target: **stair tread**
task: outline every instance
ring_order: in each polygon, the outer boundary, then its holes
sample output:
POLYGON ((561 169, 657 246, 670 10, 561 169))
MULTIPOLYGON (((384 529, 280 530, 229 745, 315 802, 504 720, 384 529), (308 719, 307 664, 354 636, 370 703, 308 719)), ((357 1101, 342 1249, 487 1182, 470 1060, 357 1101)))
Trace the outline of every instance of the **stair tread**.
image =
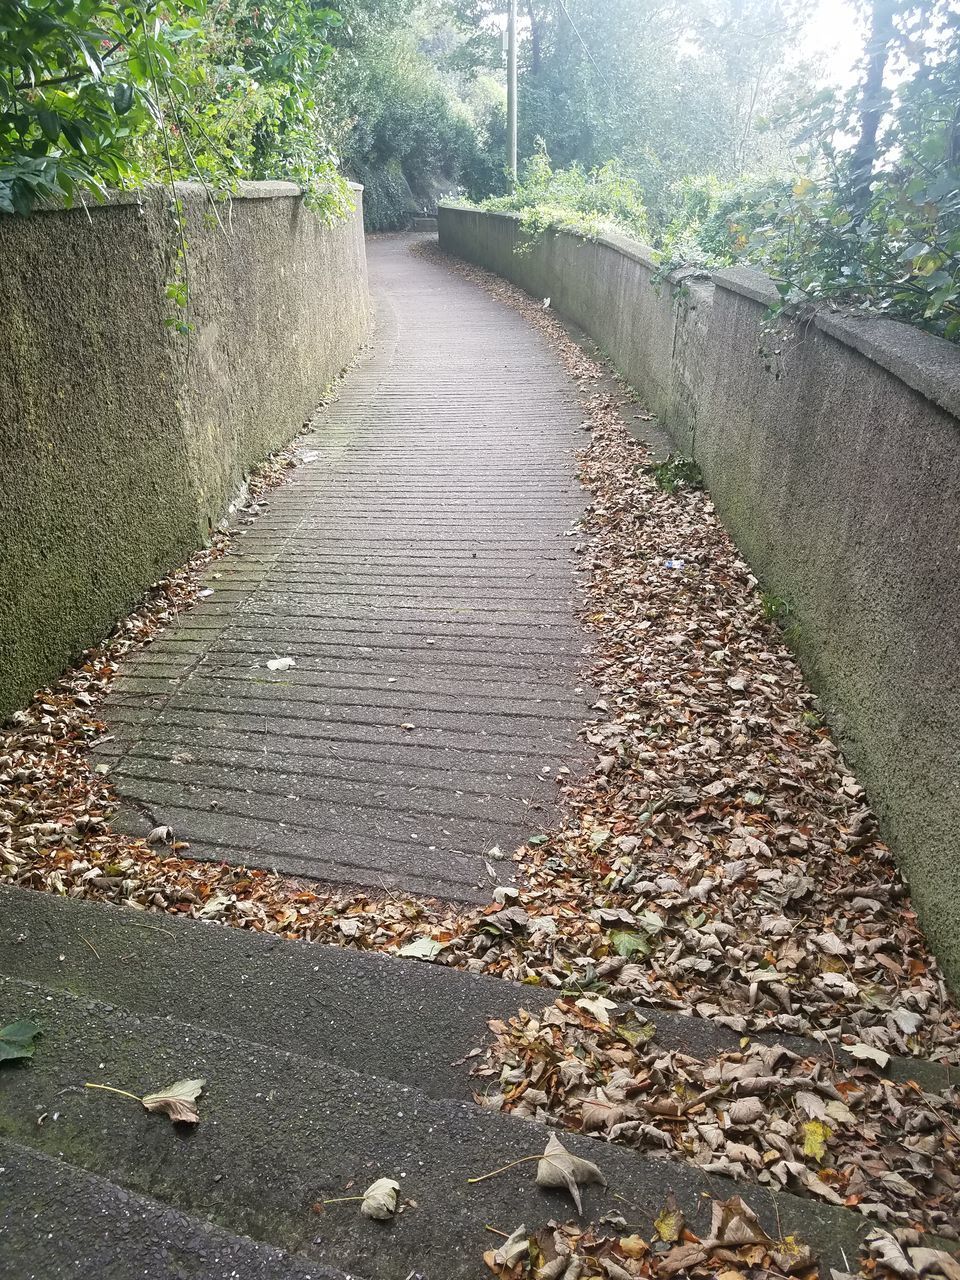
POLYGON ((0 1275, 26 1280, 140 1280, 336 1280, 349 1280, 343 1273, 230 1232, 143 1195, 130 1192, 108 1180, 16 1143, 0 1138, 0 1201, 4 1205, 0 1226, 0 1275))
MULTIPOLYGON (((406 1280, 412 1271, 428 1280, 475 1280, 490 1239, 485 1223, 510 1232, 523 1221, 530 1229, 574 1215, 567 1196, 535 1188, 530 1164, 474 1186, 466 1179, 543 1149, 547 1136, 543 1126, 460 1102, 427 1097, 410 1086, 368 1076, 234 1037, 4 978, 0 983, 2 1017, 35 1017, 46 1029, 33 1060, 0 1071, 0 1133, 188 1212, 212 1218, 227 1229, 377 1280, 406 1280), (82 1087, 87 1079, 142 1093, 197 1074, 207 1077, 199 1126, 185 1132, 127 1099, 82 1087), (358 1192, 380 1175, 399 1179, 402 1198, 417 1202, 388 1226, 361 1218, 355 1204, 331 1206, 319 1216, 311 1207, 319 1200, 358 1192)), ((632 1229, 647 1233, 672 1188, 694 1230, 708 1228, 710 1197, 740 1193, 769 1227, 803 1237, 837 1262, 856 1253, 857 1241, 871 1225, 858 1214, 703 1173, 697 1169, 577 1135, 564 1135, 565 1146, 602 1166, 611 1187, 584 1191, 585 1214, 593 1219, 612 1209, 625 1215, 632 1229)))
MULTIPOLYGON (((152 1014, 171 1014, 183 1021, 411 1085, 430 1096, 470 1099, 473 1087, 468 1072, 457 1063, 486 1039, 489 1020, 511 1018, 521 1006, 537 1013, 556 999, 557 992, 396 956, 322 944, 294 943, 265 934, 169 915, 157 916, 103 902, 82 900, 0 886, 0 972, 152 1014)), ((645 1008, 643 1014, 657 1025, 657 1042, 700 1057, 738 1048, 741 1035, 714 1022, 669 1011, 645 1008)), ((948 1068, 918 1058, 892 1063, 891 1077, 915 1078, 935 1089, 950 1083, 948 1068)), ((804 1053, 833 1058, 836 1050, 815 1041, 777 1033, 774 1039, 804 1053)))

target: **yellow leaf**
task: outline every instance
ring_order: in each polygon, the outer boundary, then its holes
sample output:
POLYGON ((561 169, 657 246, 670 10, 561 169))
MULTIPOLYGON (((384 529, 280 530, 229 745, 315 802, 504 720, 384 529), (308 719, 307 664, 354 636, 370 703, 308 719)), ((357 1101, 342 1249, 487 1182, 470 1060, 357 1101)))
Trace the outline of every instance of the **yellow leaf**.
POLYGON ((637 1234, 621 1237, 619 1241, 619 1247, 626 1257, 634 1259, 640 1259, 648 1250, 648 1244, 637 1234))
POLYGON ((815 188, 815 184, 810 178, 801 178, 793 185, 793 195, 801 199, 815 188))
POLYGON ((678 1206, 674 1197, 671 1193, 659 1215, 655 1220, 654 1227, 660 1239, 666 1243, 675 1243, 679 1238, 684 1226, 684 1217, 682 1211, 678 1206))
POLYGON ((829 1125, 818 1119, 813 1119, 803 1123, 802 1130, 804 1135, 803 1154, 820 1161, 826 1157, 827 1141, 833 1132, 829 1125))

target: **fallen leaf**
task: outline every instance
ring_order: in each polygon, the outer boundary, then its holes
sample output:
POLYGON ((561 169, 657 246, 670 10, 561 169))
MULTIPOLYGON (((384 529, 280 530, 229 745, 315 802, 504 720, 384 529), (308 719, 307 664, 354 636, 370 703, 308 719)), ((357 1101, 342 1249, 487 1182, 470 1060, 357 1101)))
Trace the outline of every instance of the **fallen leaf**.
POLYGON ((754 1211, 738 1196, 734 1196, 724 1201, 714 1201, 712 1205, 712 1218, 709 1238, 705 1243, 707 1248, 723 1247, 736 1248, 746 1245, 770 1243, 770 1237, 763 1229, 754 1211))
POLYGON ((765 1116, 765 1108, 763 1103, 758 1097, 750 1096, 732 1102, 727 1111, 728 1118, 731 1124, 738 1126, 748 1126, 755 1123, 765 1116))
POLYGON ((429 937, 420 937, 399 949, 398 954, 404 957, 411 957, 426 960, 431 960, 444 949, 444 944, 429 937))
POLYGON ((654 1228, 661 1241, 670 1244, 678 1241, 685 1225, 685 1219, 682 1211, 677 1204, 675 1195, 671 1192, 668 1196, 663 1208, 654 1222, 654 1228))
POLYGON ((649 954, 651 947, 648 937, 640 933, 621 930, 611 931, 610 938, 611 944, 615 952, 621 956, 628 957, 635 953, 643 955, 649 954))
POLYGON ((552 1135, 537 1166, 536 1181, 539 1187, 553 1189, 559 1188, 568 1190, 579 1213, 583 1213, 579 1187, 594 1184, 607 1186, 606 1179, 598 1166, 589 1161, 576 1156, 563 1147, 556 1136, 552 1135))
POLYGON ((285 671, 290 669, 296 665, 294 658, 288 656, 269 660, 266 663, 267 668, 272 671, 285 671))
POLYGON ((399 1183, 392 1179, 384 1177, 378 1179, 367 1188, 363 1195, 360 1211, 363 1216, 377 1220, 388 1220, 393 1217, 396 1211, 399 1188, 399 1183))
POLYGON ((960 1260, 945 1251, 926 1247, 912 1247, 907 1250, 911 1262, 921 1276, 930 1274, 942 1276, 947 1280, 960 1280, 960 1260))
POLYGON ((507 1238, 494 1252, 494 1258, 498 1266, 510 1268, 529 1252, 529 1241, 525 1225, 522 1225, 512 1232, 507 1238))
POLYGON ((649 1246, 643 1238, 637 1234, 619 1238, 619 1249, 629 1258, 638 1259, 644 1256, 649 1250, 649 1246))
POLYGON ((35 1050, 34 1039, 42 1033, 40 1027, 30 1021, 21 1020, 0 1028, 0 1062, 32 1058, 35 1050))
POLYGON ((829 1125, 818 1119, 812 1119, 802 1124, 803 1140, 803 1154, 823 1162, 827 1151, 827 1142, 833 1132, 829 1125))
POLYGON ((207 1081, 201 1078, 181 1080, 155 1093, 144 1096, 141 1100, 145 1110, 165 1114, 175 1123, 197 1124, 199 1117, 196 1101, 207 1081))
POLYGON ((872 1061, 882 1069, 886 1067, 890 1061, 890 1054, 865 1043, 857 1043, 851 1046, 845 1046, 849 1054, 856 1059, 863 1061, 872 1061))
POLYGON ((658 1262, 658 1272, 667 1275, 674 1275, 680 1272, 691 1271, 707 1259, 707 1250, 701 1244, 684 1244, 671 1250, 660 1258, 658 1262))
POLYGON ((168 825, 158 825, 151 829, 147 837, 148 844, 169 843, 173 840, 173 829, 168 825))
POLYGON ((610 1026, 610 1013, 617 1009, 617 1003, 600 996, 584 996, 576 1001, 577 1006, 589 1013, 598 1021, 605 1025, 610 1026))

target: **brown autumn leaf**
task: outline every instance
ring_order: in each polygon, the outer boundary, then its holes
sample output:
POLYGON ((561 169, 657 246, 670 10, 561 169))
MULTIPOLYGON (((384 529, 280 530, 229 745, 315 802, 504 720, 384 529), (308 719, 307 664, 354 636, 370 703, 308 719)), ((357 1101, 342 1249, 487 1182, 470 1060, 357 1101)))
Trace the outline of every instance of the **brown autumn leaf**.
POLYGON ((606 1186, 607 1182, 602 1172, 596 1164, 575 1155, 566 1149, 555 1135, 551 1135, 543 1154, 537 1165, 536 1180, 538 1186, 551 1189, 562 1188, 569 1192, 579 1213, 583 1213, 580 1192, 580 1186, 594 1184, 606 1186))
POLYGON ((180 1080, 166 1088, 145 1096, 140 1100, 147 1111, 165 1114, 175 1123, 197 1124, 199 1117, 196 1101, 207 1081, 201 1078, 180 1080))

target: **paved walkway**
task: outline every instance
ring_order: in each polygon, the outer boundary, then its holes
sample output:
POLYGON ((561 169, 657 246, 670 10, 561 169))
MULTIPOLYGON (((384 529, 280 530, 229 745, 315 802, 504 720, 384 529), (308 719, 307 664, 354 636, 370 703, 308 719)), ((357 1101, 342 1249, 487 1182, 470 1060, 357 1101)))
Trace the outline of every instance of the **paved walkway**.
POLYGON ((494 845, 508 852, 549 820, 556 790, 552 771, 577 759, 576 728, 585 706, 576 676, 585 637, 573 620, 574 558, 569 531, 583 507, 572 454, 582 440, 574 388, 546 343, 515 313, 454 273, 409 251, 411 236, 372 240, 367 248, 378 321, 373 348, 304 445, 308 460, 238 540, 236 553, 214 566, 213 594, 139 658, 120 682, 108 710, 128 827, 169 823, 196 855, 225 858, 336 882, 404 889, 465 900, 487 899, 490 883, 482 855, 494 845), (271 672, 267 660, 290 656, 295 667, 271 672))

